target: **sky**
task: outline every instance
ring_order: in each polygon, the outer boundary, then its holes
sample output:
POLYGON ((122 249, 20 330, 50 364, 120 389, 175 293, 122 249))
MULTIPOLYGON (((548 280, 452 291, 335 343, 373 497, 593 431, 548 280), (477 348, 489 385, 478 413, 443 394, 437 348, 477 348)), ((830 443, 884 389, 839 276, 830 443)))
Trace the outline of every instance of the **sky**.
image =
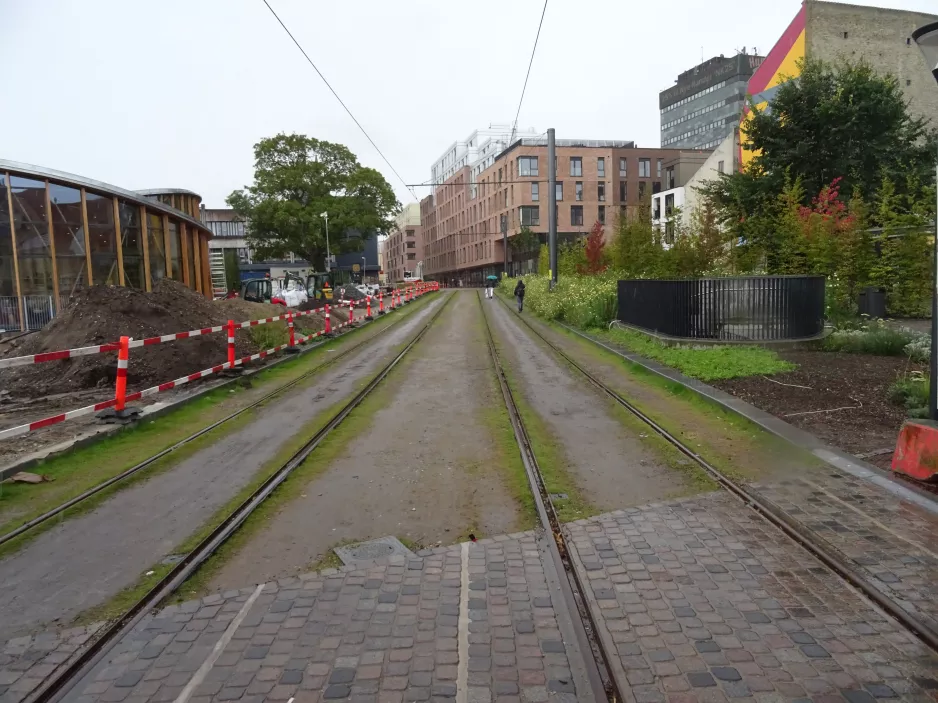
MULTIPOLYGON (((404 204, 415 200, 403 183, 428 182, 431 164, 451 145, 476 129, 514 121, 544 0, 354 0, 268 0, 402 178, 398 179, 319 78, 261 0, 41 0, 0 0, 0 62, 4 85, 0 125, 0 157, 70 172, 130 189, 177 187, 200 192, 207 207, 224 207, 226 195, 252 181, 254 143, 280 132, 295 132, 347 145, 364 165, 381 170, 404 204)), ((678 74, 709 58, 745 48, 766 54, 798 11, 801 0, 669 0, 665 3, 630 0, 549 0, 518 123, 520 128, 556 129, 557 138, 634 140, 639 146, 659 147, 658 92, 674 84, 678 74)), ((853 4, 936 12, 936 0, 854 0, 853 4)), ((420 198, 430 193, 425 187, 414 189, 420 198)))

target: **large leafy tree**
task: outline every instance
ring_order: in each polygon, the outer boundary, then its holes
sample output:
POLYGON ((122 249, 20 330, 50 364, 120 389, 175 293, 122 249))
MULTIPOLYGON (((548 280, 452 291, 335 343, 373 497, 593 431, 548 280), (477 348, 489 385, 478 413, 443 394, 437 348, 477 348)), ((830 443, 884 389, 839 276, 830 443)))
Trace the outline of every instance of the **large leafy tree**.
POLYGON ((390 230, 400 207, 393 190, 379 171, 360 165, 354 155, 346 146, 296 134, 280 134, 260 141, 254 147, 255 171, 253 184, 231 193, 226 202, 248 223, 248 243, 260 259, 286 256, 293 251, 320 269, 326 253, 326 232, 321 213, 328 212, 331 252, 337 252, 349 245, 345 233, 354 229, 363 237, 390 230))
POLYGON ((880 75, 864 62, 829 64, 811 58, 802 62, 800 77, 782 84, 767 110, 759 111, 751 104, 752 113, 746 129, 751 141, 747 147, 756 153, 745 172, 723 176, 704 187, 729 229, 757 248, 772 252, 775 234, 765 223, 765 215, 778 215, 779 195, 788 183, 799 182, 805 198, 810 198, 838 178, 841 190, 871 203, 885 177, 897 184, 916 183, 926 186, 934 180, 936 132, 928 129, 925 121, 911 115, 896 77, 880 75))

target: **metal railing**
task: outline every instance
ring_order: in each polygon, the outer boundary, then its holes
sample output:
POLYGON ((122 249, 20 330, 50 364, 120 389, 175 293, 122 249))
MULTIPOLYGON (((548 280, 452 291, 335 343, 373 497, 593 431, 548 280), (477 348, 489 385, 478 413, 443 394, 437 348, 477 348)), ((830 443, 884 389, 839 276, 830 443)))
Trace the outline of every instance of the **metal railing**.
POLYGON ((747 342, 805 339, 820 335, 823 331, 825 304, 825 279, 821 276, 753 276, 683 280, 619 280, 618 285, 618 319, 624 323, 674 338, 747 342))
POLYGON ((16 296, 0 296, 0 331, 32 331, 40 329, 55 317, 56 309, 54 297, 50 295, 31 295, 20 298, 16 296))

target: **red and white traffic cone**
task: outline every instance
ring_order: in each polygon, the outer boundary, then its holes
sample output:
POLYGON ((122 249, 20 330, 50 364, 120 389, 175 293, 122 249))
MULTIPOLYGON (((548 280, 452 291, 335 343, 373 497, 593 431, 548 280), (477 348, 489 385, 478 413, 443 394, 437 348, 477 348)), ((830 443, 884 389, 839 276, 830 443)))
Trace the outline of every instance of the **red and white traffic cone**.
POLYGON ((333 337, 331 326, 330 307, 328 303, 325 306, 325 312, 324 314, 325 318, 324 337, 333 337))
POLYGON ((374 319, 372 315, 371 308, 371 297, 369 294, 366 298, 366 314, 365 319, 369 321, 374 319))
POLYGON ((354 317, 354 301, 349 301, 349 318, 347 324, 350 327, 354 327, 355 322, 354 317))
POLYGON ((384 309, 383 302, 383 293, 379 291, 379 296, 378 294, 379 302, 379 308, 378 312, 379 316, 386 314, 384 309))

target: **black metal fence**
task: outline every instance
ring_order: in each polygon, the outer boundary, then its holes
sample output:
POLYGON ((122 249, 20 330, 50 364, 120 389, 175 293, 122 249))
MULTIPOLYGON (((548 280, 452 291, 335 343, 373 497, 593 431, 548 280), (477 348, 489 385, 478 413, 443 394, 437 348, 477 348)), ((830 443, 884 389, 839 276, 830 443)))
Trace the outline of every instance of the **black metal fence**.
POLYGON ((672 337, 743 342, 804 339, 819 335, 823 330, 825 306, 825 279, 821 276, 753 276, 686 280, 619 280, 618 285, 618 319, 624 323, 672 337))

